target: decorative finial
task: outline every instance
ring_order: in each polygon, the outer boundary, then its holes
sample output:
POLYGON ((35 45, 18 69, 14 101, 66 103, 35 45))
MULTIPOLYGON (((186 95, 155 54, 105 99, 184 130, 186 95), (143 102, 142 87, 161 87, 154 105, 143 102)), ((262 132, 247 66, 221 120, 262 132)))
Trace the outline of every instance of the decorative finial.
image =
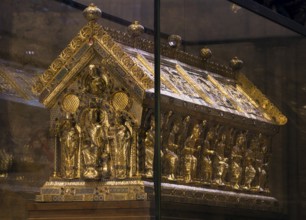
POLYGON ((132 37, 137 37, 141 35, 141 33, 142 35, 144 31, 144 27, 138 22, 140 21, 135 21, 130 25, 128 27, 128 32, 131 36, 132 34, 132 37))
POLYGON ((89 21, 95 21, 99 18, 100 18, 102 13, 100 9, 92 3, 91 3, 83 12, 84 17, 89 21))
POLYGON ((204 49, 203 47, 200 51, 200 54, 204 61, 206 61, 212 57, 212 53, 210 49, 206 47, 204 49))
POLYGON ((230 63, 230 67, 231 67, 233 71, 238 71, 242 69, 243 65, 243 61, 237 58, 237 57, 233 57, 235 58, 231 59, 230 63))
POLYGON ((178 35, 170 35, 168 38, 168 43, 170 47, 175 48, 176 48, 176 49, 180 47, 182 40, 182 38, 178 35))

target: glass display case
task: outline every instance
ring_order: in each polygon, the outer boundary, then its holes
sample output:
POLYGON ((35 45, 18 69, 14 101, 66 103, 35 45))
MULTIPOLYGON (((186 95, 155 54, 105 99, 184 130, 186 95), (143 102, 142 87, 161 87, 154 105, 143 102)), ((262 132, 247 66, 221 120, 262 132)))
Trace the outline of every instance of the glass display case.
MULTIPOLYGON (((304 194, 303 183, 303 128, 304 106, 303 102, 304 82, 303 77, 304 37, 251 12, 231 1, 161 1, 160 14, 161 40, 160 47, 160 112, 156 112, 156 91, 154 87, 156 56, 154 49, 154 1, 55 1, 2 1, 0 62, 1 142, 0 151, 1 171, 0 175, 1 219, 60 219, 65 217, 78 218, 153 219, 156 213, 156 206, 161 205, 161 219, 303 219, 304 194), (152 177, 158 173, 161 179, 161 194, 154 193, 157 179, 152 177), (154 155, 160 155, 160 172, 154 171, 154 155), (160 134, 160 153, 154 152, 156 134, 160 134)), ((250 1, 252 6, 261 3, 250 1)))

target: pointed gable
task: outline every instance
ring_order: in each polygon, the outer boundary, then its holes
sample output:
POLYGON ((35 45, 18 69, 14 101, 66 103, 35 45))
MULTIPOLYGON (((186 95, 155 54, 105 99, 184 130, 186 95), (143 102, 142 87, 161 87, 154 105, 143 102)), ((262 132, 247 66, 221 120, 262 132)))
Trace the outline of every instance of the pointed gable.
MULTIPOLYGON (((143 99, 146 92, 150 93, 154 92, 153 86, 154 74, 154 55, 152 54, 153 46, 152 42, 141 38, 137 38, 137 43, 133 36, 109 29, 101 27, 95 20, 91 20, 82 28, 78 34, 52 63, 48 69, 41 75, 33 87, 33 91, 40 96, 40 100, 45 106, 50 107, 54 104, 58 96, 93 59, 100 59, 102 65, 119 78, 132 90, 139 99, 143 99)), ((161 94, 165 96, 177 99, 194 105, 205 108, 215 109, 214 110, 239 116, 246 118, 274 124, 286 124, 286 118, 243 74, 225 66, 174 49, 168 46, 162 45, 161 70, 161 94)))
POLYGON ((124 52, 121 45, 112 40, 112 38, 105 32, 101 26, 96 23, 89 23, 84 26, 78 34, 52 63, 48 69, 40 76, 33 87, 33 91, 37 94, 39 94, 41 102, 48 107, 51 107, 58 96, 85 67, 93 59, 98 57, 110 70, 124 78, 129 82, 128 86, 135 87, 133 89, 138 92, 137 96, 142 97, 145 90, 153 87, 153 80, 131 59, 129 55, 124 52))

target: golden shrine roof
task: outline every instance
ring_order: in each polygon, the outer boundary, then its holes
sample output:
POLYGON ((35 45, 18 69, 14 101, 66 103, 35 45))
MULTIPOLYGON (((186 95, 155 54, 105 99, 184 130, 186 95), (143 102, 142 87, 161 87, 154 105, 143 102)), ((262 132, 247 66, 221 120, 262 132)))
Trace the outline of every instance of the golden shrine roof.
MULTIPOLYGON (((237 59, 232 61, 232 67, 221 65, 213 62, 204 57, 195 56, 173 48, 168 45, 161 45, 161 94, 167 96, 197 105, 220 111, 234 114, 243 117, 273 124, 282 125, 286 123, 287 119, 239 70, 237 63, 237 59)), ((146 39, 126 33, 122 33, 108 28, 103 28, 93 19, 89 19, 88 24, 83 27, 78 34, 62 52, 59 56, 50 66, 38 79, 33 87, 33 91, 40 96, 42 103, 48 107, 52 106, 58 94, 65 89, 65 87, 70 80, 96 56, 101 56, 103 65, 115 65, 109 60, 113 60, 116 64, 115 68, 129 74, 140 90, 139 96, 143 99, 145 94, 154 93, 154 56, 153 52, 154 46, 152 42, 146 39)))
POLYGON ((30 105, 34 105, 41 106, 41 104, 37 101, 37 97, 32 93, 31 88, 33 85, 33 80, 38 74, 36 73, 42 70, 30 67, 25 67, 12 62, 8 62, 0 59, 0 98, 6 99, 18 102, 22 102, 30 105))

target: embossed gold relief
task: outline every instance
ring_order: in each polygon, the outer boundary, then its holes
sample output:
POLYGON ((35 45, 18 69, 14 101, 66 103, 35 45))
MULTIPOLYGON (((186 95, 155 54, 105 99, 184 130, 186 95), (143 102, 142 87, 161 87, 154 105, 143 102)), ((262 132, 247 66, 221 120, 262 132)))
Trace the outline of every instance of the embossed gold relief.
POLYGON ((145 89, 153 88, 153 80, 152 80, 145 74, 141 68, 136 65, 133 61, 123 50, 119 45, 119 44, 113 42, 113 41, 110 37, 106 37, 102 36, 102 38, 98 39, 99 38, 95 38, 99 43, 109 54, 113 55, 113 56, 116 61, 116 65, 118 65, 125 71, 132 76, 141 87, 145 89))
POLYGON ((75 64, 69 72, 65 71, 66 75, 62 76, 63 78, 57 86, 51 91, 47 95, 47 97, 44 97, 43 104, 48 107, 50 107, 54 104, 55 100, 55 99, 65 88, 70 82, 75 75, 76 74, 91 60, 94 56, 94 52, 93 50, 89 50, 78 62, 79 63, 75 64))
POLYGON ((143 168, 146 177, 153 177, 153 160, 154 156, 155 130, 155 120, 153 115, 152 115, 149 120, 150 120, 150 126, 148 130, 146 131, 144 139, 144 152, 145 150, 144 159, 145 163, 144 166, 144 170, 143 168))
POLYGON ((61 156, 57 158, 57 165, 55 168, 56 177, 64 179, 104 179, 106 180, 131 178, 137 171, 131 169, 136 169, 135 162, 136 146, 135 144, 137 136, 137 125, 135 119, 130 113, 126 112, 130 103, 128 95, 123 91, 113 91, 113 85, 111 77, 104 69, 95 64, 91 64, 83 70, 81 79, 71 85, 72 87, 83 88, 79 93, 72 93, 73 89, 68 89, 66 95, 64 94, 60 105, 64 112, 58 112, 56 105, 52 111, 57 112, 53 127, 57 127, 55 136, 56 148, 56 152, 60 152, 61 156))
POLYGON ((42 193, 36 197, 36 201, 60 202, 73 201, 107 201, 130 200, 146 200, 148 196, 144 192, 144 186, 143 181, 121 181, 123 182, 116 181, 100 182, 92 181, 88 182, 82 181, 70 180, 69 183, 65 182, 53 181, 49 181, 45 183, 42 189, 42 193))
MULTIPOLYGON (((38 80, 33 88, 41 97, 43 104, 51 109, 52 127, 54 131, 55 148, 54 173, 52 181, 45 184, 38 199, 42 201, 72 201, 141 200, 146 199, 143 180, 150 180, 153 176, 153 168, 155 129, 154 113, 151 103, 154 73, 152 66, 153 55, 118 43, 95 22, 100 12, 92 4, 86 13, 89 22, 42 76, 38 80)), ((268 170, 272 135, 276 130, 269 131, 270 119, 256 107, 259 106, 278 122, 284 123, 284 119, 254 87, 250 90, 245 89, 251 85, 238 74, 238 81, 242 84, 236 85, 237 81, 201 70, 165 57, 161 66, 162 89, 167 95, 161 96, 167 110, 161 113, 161 138, 162 172, 163 181, 175 184, 247 193, 269 193, 268 170), (249 103, 255 94, 263 100, 249 103), (254 126, 256 121, 260 121, 259 125, 254 126)), ((230 71, 211 62, 209 49, 202 50, 203 58, 198 59, 210 70, 222 70, 224 75, 230 75, 230 71)), ((136 29, 135 35, 128 39, 131 45, 143 47, 145 42, 149 51, 152 45, 146 41, 140 40, 136 29), (139 42, 135 43, 135 37, 139 38, 139 42)), ((189 60, 195 58, 180 52, 177 48, 176 57, 180 60, 189 60)))
POLYGON ((61 173, 62 177, 66 179, 70 179, 79 178, 80 176, 80 172, 78 164, 80 163, 80 159, 78 155, 79 155, 80 147, 81 130, 80 128, 73 117, 71 117, 67 119, 62 121, 60 129, 59 141, 61 149, 62 161, 61 173))
MULTIPOLYGON (((170 111, 162 113, 162 125, 161 129, 162 145, 162 174, 165 181, 203 186, 228 190, 234 190, 258 192, 269 192, 269 185, 267 177, 267 173, 269 164, 269 141, 270 137, 256 132, 243 130, 227 125, 222 125, 212 121, 193 119, 189 116, 183 116, 170 111), (180 132, 186 131, 185 134, 180 132), (183 123, 178 122, 183 121, 183 123)), ((144 157, 141 169, 145 178, 151 178, 153 174, 154 141, 155 127, 152 111, 148 111, 149 116, 146 116, 146 132, 139 138, 144 140, 141 145, 144 157)))
POLYGON ((176 138, 178 133, 180 129, 179 125, 179 121, 174 121, 171 130, 167 139, 167 142, 163 142, 165 143, 164 147, 163 164, 164 168, 163 170, 164 174, 168 180, 176 180, 177 173, 178 157, 177 153, 179 149, 178 150, 179 146, 177 143, 177 139, 176 138))
POLYGON ((85 43, 86 38, 83 35, 86 31, 90 29, 89 23, 79 32, 78 36, 75 37, 70 43, 66 49, 64 49, 57 59, 53 61, 48 70, 45 71, 37 80, 32 89, 32 91, 36 94, 40 94, 46 86, 48 86, 50 82, 54 79, 59 72, 59 69, 65 65, 75 54, 81 46, 81 45, 85 43))
POLYGON ((199 150, 200 150, 200 145, 198 145, 197 146, 200 135, 200 128, 199 124, 195 124, 190 135, 187 138, 184 143, 182 155, 183 155, 182 160, 183 168, 182 172, 184 179, 184 180, 187 184, 196 178, 196 174, 197 162, 198 160, 196 156, 197 155, 199 150))

